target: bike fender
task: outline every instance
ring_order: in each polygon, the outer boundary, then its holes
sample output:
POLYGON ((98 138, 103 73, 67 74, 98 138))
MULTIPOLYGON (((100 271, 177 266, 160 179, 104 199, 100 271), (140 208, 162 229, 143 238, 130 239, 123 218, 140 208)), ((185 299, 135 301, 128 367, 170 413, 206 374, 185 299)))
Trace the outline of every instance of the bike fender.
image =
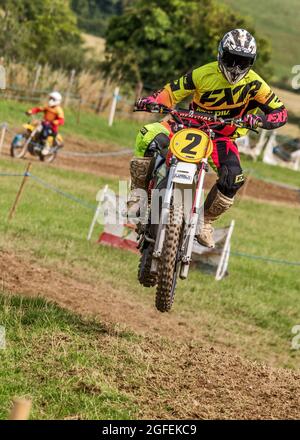
POLYGON ((27 131, 28 130, 32 132, 34 129, 34 127, 30 124, 23 124, 23 129, 24 127, 27 131))
POLYGON ((14 139, 13 137, 12 146, 14 147, 18 146, 22 141, 24 137, 22 134, 19 134, 15 135, 14 139))

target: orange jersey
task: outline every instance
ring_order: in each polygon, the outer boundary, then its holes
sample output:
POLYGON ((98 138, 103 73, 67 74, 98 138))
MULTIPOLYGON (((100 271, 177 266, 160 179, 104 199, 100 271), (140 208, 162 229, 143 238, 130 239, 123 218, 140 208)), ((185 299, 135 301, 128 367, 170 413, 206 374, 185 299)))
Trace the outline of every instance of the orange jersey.
POLYGON ((63 109, 59 106, 53 107, 46 106, 44 107, 36 107, 32 109, 31 110, 31 114, 36 114, 42 112, 44 113, 44 120, 51 123, 51 126, 54 132, 57 132, 58 128, 58 126, 63 125, 64 125, 65 120, 64 113, 63 109))
POLYGON ((48 107, 44 107, 43 111, 45 120, 49 122, 53 122, 56 120, 60 119, 64 119, 64 113, 63 109, 59 106, 55 107, 50 107, 46 106, 48 107))

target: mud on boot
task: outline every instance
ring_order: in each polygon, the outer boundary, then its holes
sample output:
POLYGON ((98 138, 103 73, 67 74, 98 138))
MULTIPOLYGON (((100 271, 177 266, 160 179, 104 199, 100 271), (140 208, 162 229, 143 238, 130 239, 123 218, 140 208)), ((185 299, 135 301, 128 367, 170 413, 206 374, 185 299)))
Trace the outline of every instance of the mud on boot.
POLYGON ((150 171, 152 159, 151 157, 134 157, 130 163, 131 185, 130 193, 128 197, 127 204, 127 218, 137 218, 140 214, 141 208, 140 204, 145 200, 147 204, 147 189, 150 171))
POLYGON ((199 244, 206 247, 210 248, 214 248, 215 247, 214 236, 213 238, 214 229, 210 223, 204 223, 201 228, 200 232, 199 233, 196 237, 199 244))
POLYGON ((221 193, 219 189, 214 185, 207 196, 204 206, 204 221, 200 230, 199 234, 196 236, 198 243, 209 248, 215 247, 215 244, 213 236, 214 229, 211 223, 216 220, 226 211, 231 207, 234 201, 234 198, 230 198, 221 193))

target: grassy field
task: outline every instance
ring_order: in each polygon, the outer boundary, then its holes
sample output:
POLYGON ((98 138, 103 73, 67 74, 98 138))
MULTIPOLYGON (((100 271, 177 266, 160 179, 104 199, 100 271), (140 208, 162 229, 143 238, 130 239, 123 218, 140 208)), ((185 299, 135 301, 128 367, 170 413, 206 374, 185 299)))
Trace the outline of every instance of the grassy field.
MULTIPOLYGON (((140 336, 107 327, 98 321, 86 321, 40 299, 21 299, 2 289, 0 304, 0 324, 7 328, 8 349, 1 351, 0 375, 1 379, 0 394, 1 419, 7 416, 9 398, 13 395, 33 395, 35 406, 32 418, 60 418, 69 417, 92 418, 135 418, 139 412, 133 396, 120 386, 120 371, 126 371, 126 383, 136 383, 148 367, 139 347, 140 336)), ((212 277, 193 270, 188 281, 179 283, 173 314, 195 326, 203 339, 216 346, 234 350, 252 359, 263 361, 272 365, 299 368, 300 352, 291 351, 291 328, 300 321, 299 291, 299 266, 288 266, 232 256, 230 263, 230 276, 218 284, 212 277)), ((139 304, 153 305, 154 292, 140 287, 136 281, 137 257, 122 251, 98 246, 94 242, 102 227, 97 227, 91 244, 86 241, 86 236, 93 213, 90 209, 67 199, 42 187, 33 180, 29 181, 15 218, 11 223, 7 224, 7 215, 21 179, 12 177, 0 177, 2 193, 0 204, 0 246, 2 251, 16 253, 23 258, 60 273, 92 284, 105 283, 139 304)), ((220 222, 225 225, 234 217, 237 223, 233 238, 233 251, 299 262, 299 225, 300 209, 295 207, 274 206, 251 201, 242 201, 220 222)), ((118 182, 83 173, 66 171, 34 164, 33 174, 93 205, 98 189, 107 183, 116 190, 118 182)), ((25 162, 1 159, 0 172, 23 172, 25 162)), ((2 277, 5 284, 6 273, 2 277)))
POLYGON ((300 37, 300 20, 298 11, 300 3, 296 0, 288 0, 284 2, 277 0, 266 0, 264 1, 254 0, 250 2, 246 0, 222 0, 222 2, 232 7, 232 11, 240 13, 244 16, 248 17, 260 35, 268 38, 272 47, 272 57, 271 61, 276 80, 286 77, 292 80, 292 74, 291 72, 292 66, 299 64, 300 60, 300 51, 298 42, 300 37))
MULTIPOLYGON (((26 299, 22 297, 11 297, 15 292, 5 287, 7 274, 2 272, 2 288, 0 304, 0 325, 6 325, 8 348, 1 352, 0 418, 6 418, 10 399, 14 395, 31 395, 34 399, 33 418, 133 418, 139 416, 139 403, 129 388, 138 384, 159 351, 164 359, 165 342, 151 348, 151 360, 149 360, 149 346, 142 347, 148 340, 131 332, 102 322, 101 315, 96 320, 84 319, 40 299, 26 299)), ((98 190, 107 183, 116 190, 118 181, 85 173, 67 171, 34 163, 32 174, 84 201, 76 203, 43 187, 33 180, 29 181, 14 220, 8 225, 7 215, 19 186, 20 178, 0 176, 2 193, 0 201, 0 251, 18 255, 23 259, 80 282, 90 283, 94 288, 108 286, 142 310, 144 305, 152 311, 155 291, 141 288, 136 281, 137 256, 94 244, 102 226, 97 226, 91 244, 85 240, 92 216, 98 190)), ((299 266, 283 265, 231 255, 230 276, 218 284, 212 277, 193 270, 188 281, 179 283, 172 315, 185 325, 192 325, 198 338, 210 344, 271 365, 298 369, 300 364, 300 352, 291 350, 292 326, 299 324, 300 315, 299 296, 299 266)), ((268 204, 247 200, 238 203, 222 220, 220 225, 228 224, 233 217, 236 221, 232 251, 291 261, 300 261, 299 244, 299 228, 300 208, 268 204)), ((77 134, 91 140, 108 141, 117 145, 122 132, 122 146, 131 146, 139 124, 119 121, 116 129, 109 131, 106 121, 91 113, 82 113, 82 125, 77 126, 75 115, 69 112, 65 136, 77 134)), ((267 178, 299 186, 299 173, 266 165, 243 158, 243 168, 267 178)), ((22 124, 25 105, 0 102, 1 118, 13 125, 22 124)), ((26 162, 1 158, 0 172, 23 173, 26 162)), ((39 292, 38 287, 29 288, 24 284, 24 295, 36 296, 39 292)), ((88 304, 89 297, 83 295, 82 302, 88 304)), ((158 383, 155 391, 158 395, 162 392, 158 383)))

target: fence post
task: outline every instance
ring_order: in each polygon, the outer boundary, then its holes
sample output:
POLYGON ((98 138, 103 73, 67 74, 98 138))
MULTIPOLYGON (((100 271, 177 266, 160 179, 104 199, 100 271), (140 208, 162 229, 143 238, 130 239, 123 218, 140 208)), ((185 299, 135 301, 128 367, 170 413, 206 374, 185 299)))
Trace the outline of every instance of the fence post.
POLYGON ((76 123, 79 125, 80 123, 81 111, 82 99, 80 96, 77 109, 76 123))
POLYGON ((13 402, 13 407, 11 411, 9 416, 9 420, 27 420, 29 417, 32 403, 31 400, 25 399, 14 399, 13 402))
POLYGON ((108 94, 108 90, 107 92, 110 82, 108 78, 105 81, 104 86, 101 90, 100 93, 98 103, 96 107, 96 113, 98 114, 102 112, 103 110, 105 96, 108 94))
POLYGON ((40 65, 38 65, 36 71, 34 82, 32 88, 32 94, 34 94, 36 90, 39 79, 41 74, 42 68, 42 66, 40 65))
POLYGON ((0 90, 5 90, 6 88, 6 69, 3 64, 4 62, 4 60, 2 56, 0 59, 0 90))
POLYGON ((71 72, 71 74, 69 82, 68 87, 65 98, 65 103, 64 101, 65 106, 68 106, 72 89, 76 73, 76 71, 74 68, 71 72))
POLYGON ((117 103, 119 98, 119 92, 120 88, 118 87, 116 87, 114 91, 112 103, 109 118, 109 126, 110 128, 113 124, 114 119, 116 110, 117 103))
POLYGON ((15 212, 21 196, 26 182, 27 181, 29 176, 29 172, 31 168, 32 163, 30 162, 29 162, 26 168, 21 184, 16 196, 14 203, 11 209, 8 217, 8 221, 10 221, 13 217, 15 212))
POLYGON ((2 150, 5 138, 6 132, 8 128, 7 124, 5 123, 3 123, 1 127, 2 128, 0 140, 0 155, 2 154, 2 150))

